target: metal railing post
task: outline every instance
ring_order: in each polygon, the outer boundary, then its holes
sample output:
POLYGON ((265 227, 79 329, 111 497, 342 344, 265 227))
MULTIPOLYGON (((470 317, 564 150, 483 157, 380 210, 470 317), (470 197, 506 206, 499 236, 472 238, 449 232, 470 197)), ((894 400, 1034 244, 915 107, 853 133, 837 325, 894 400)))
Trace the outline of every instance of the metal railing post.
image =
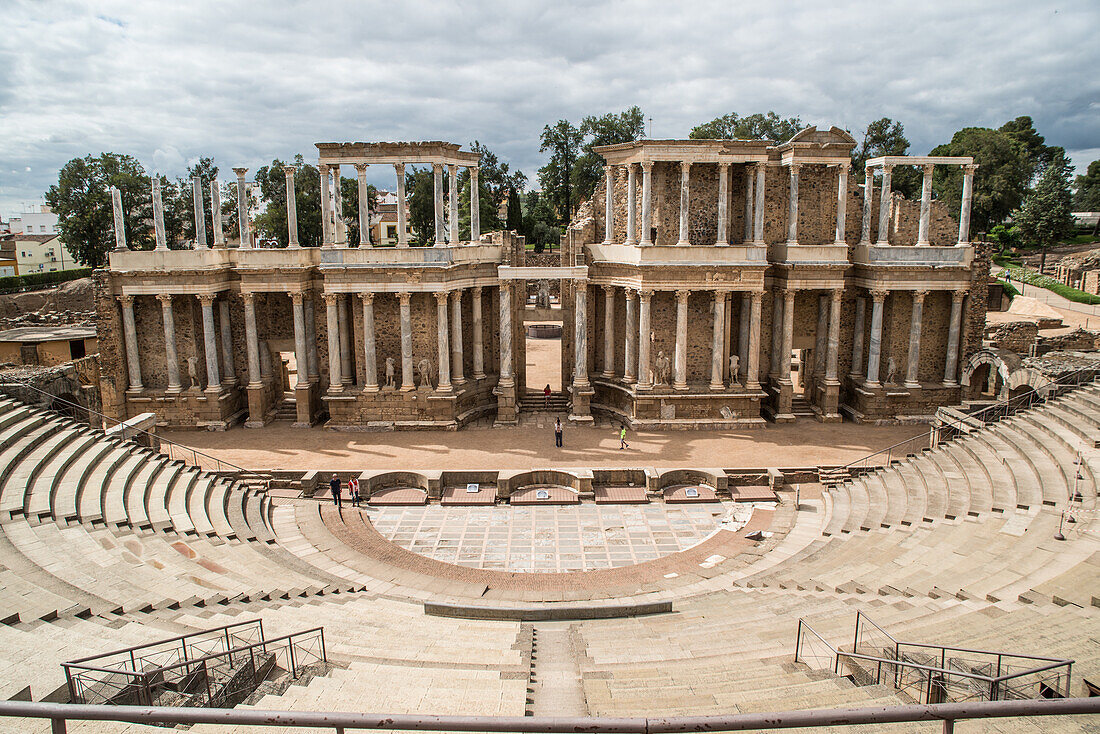
POLYGON ((320 630, 320 640, 322 661, 327 663, 327 655, 325 643, 324 638, 323 626, 320 630))
POLYGON ((225 630, 225 639, 226 649, 228 657, 230 668, 233 664, 232 655, 232 645, 230 641, 230 636, 228 626, 225 630))
POLYGON ((66 734, 67 728, 66 720, 62 718, 61 719, 55 718, 51 720, 51 734, 66 734))
POLYGON ((206 660, 203 660, 202 665, 203 674, 205 682, 205 686, 207 695, 207 707, 211 706, 212 702, 212 695, 210 687, 210 680, 209 669, 206 660))
POLYGON ((945 719, 943 722, 943 729, 942 727, 943 734, 953 734, 954 730, 954 719, 945 719))
POLYGON ((799 658, 802 638, 802 630, 803 620, 799 618, 796 636, 796 647, 794 657, 794 662, 800 662, 799 658))
POLYGON ((290 673, 292 678, 296 676, 295 669, 296 668, 294 656, 294 646, 293 637, 288 640, 288 648, 290 667, 290 673))

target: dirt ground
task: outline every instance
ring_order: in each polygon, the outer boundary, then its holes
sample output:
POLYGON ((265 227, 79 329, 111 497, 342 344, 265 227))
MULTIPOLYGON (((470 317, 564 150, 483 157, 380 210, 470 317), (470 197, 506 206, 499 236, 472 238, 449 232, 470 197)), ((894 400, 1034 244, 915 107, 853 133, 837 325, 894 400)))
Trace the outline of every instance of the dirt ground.
POLYGON ((526 383, 528 388, 532 390, 541 391, 546 384, 550 384, 552 390, 556 392, 562 390, 561 379, 561 339, 538 339, 526 338, 526 383))

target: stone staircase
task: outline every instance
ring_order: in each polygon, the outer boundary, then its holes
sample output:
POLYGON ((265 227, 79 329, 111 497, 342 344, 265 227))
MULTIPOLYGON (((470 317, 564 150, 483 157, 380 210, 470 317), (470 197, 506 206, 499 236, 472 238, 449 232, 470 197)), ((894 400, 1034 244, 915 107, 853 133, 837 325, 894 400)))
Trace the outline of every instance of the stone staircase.
POLYGON ((570 401, 568 395, 563 392, 553 392, 548 401, 543 393, 529 390, 520 399, 519 409, 521 413, 550 413, 562 415, 567 415, 570 410, 570 401))

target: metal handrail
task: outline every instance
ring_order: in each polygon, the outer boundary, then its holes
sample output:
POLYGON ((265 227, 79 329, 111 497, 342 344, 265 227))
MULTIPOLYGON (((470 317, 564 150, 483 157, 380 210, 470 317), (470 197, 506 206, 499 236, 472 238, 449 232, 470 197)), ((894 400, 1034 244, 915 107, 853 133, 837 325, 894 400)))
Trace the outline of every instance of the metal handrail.
MULTIPOLYGON (((160 443, 166 443, 182 450, 189 451, 197 457, 201 456, 212 461, 217 465, 217 469, 212 471, 222 471, 223 464, 241 473, 255 474, 254 470, 249 470, 222 459, 210 455, 186 445, 139 428, 127 428, 126 431, 151 437, 160 443)), ((110 421, 117 425, 122 425, 124 421, 113 418, 92 409, 59 397, 28 384, 17 380, 9 380, 0 384, 0 392, 4 385, 17 385, 50 398, 54 401, 81 410, 98 417, 106 422, 110 421)), ((202 468, 196 460, 194 464, 202 468)))
MULTIPOLYGON (((1016 401, 1034 400, 1039 390, 1052 386, 1069 385, 1068 380, 1084 373, 1091 372, 1095 378, 1096 373, 1100 372, 1100 368, 1094 367, 1085 367, 1036 386, 1032 392, 1027 393, 996 402, 962 418, 946 422, 939 429, 963 427, 967 420, 977 418, 986 422, 980 417, 986 412, 1002 408, 1006 408, 1016 401)), ((848 469, 856 465, 866 462, 879 454, 890 453, 897 448, 911 443, 921 435, 903 440, 854 460, 840 467, 842 469, 848 469)))
MULTIPOLYGON (((222 632, 251 625, 257 625, 262 638, 263 632, 263 619, 254 619, 224 625, 197 632, 193 632, 165 638, 152 642, 105 652, 69 661, 65 664, 76 665, 92 660, 139 651, 188 639, 222 632)), ((120 672, 115 669, 110 672, 120 672)))
POLYGON ((941 722, 943 732, 953 732, 955 721, 973 719, 1100 714, 1100 697, 1086 698, 1022 700, 867 707, 850 709, 792 710, 780 712, 668 717, 620 717, 430 716, 426 715, 207 708, 183 708, 140 706, 115 706, 13 701, 0 701, 0 716, 51 719, 53 734, 65 734, 68 720, 105 721, 146 724, 208 724, 320 728, 341 733, 348 729, 379 729, 409 731, 451 731, 529 734, 682 734, 723 731, 768 730, 802 727, 850 726, 910 722, 941 722))

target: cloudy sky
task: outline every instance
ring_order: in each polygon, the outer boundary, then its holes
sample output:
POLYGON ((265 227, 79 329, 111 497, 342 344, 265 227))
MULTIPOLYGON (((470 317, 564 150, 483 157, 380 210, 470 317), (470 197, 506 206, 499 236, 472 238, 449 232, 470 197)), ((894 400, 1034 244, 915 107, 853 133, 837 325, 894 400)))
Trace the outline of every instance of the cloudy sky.
MULTIPOLYGON (((226 175, 235 164, 253 167, 300 152, 310 159, 317 141, 478 140, 532 178, 544 159, 537 148, 544 123, 640 106, 651 120, 653 137, 685 137, 693 125, 732 111, 742 114, 771 110, 819 125, 835 124, 859 134, 870 120, 886 116, 902 121, 915 154, 925 153, 964 125, 996 126, 1019 115, 1030 114, 1049 143, 1066 147, 1080 170, 1100 154, 1100 4, 1095 0, 969 2, 965 0, 788 2, 519 2, 245 2, 194 0, 183 2, 27 2, 2 0, 0 43, 0 217, 39 200, 65 161, 103 150, 133 154, 150 170, 176 177, 199 155, 213 155, 226 175)), ((369 178, 380 186, 392 186, 392 172, 376 169, 369 178)))

